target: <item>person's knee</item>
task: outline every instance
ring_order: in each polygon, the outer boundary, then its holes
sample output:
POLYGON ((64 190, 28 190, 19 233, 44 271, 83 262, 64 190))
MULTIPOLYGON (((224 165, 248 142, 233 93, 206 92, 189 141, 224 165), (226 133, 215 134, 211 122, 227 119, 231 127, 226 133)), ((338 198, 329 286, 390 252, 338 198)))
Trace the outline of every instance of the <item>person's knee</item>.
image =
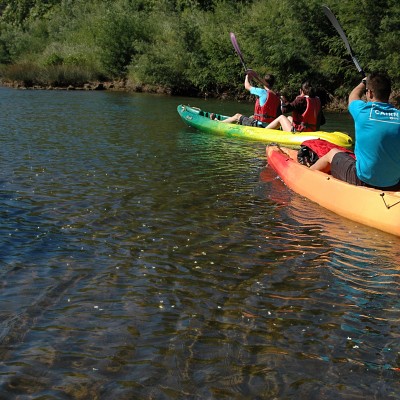
POLYGON ((280 123, 283 130, 286 131, 290 132, 292 129, 292 125, 290 121, 286 116, 282 115, 280 117, 280 123))
POLYGON ((333 158, 337 153, 341 152, 341 150, 336 148, 332 148, 326 155, 327 156, 326 158, 330 161, 328 162, 332 163, 333 158))

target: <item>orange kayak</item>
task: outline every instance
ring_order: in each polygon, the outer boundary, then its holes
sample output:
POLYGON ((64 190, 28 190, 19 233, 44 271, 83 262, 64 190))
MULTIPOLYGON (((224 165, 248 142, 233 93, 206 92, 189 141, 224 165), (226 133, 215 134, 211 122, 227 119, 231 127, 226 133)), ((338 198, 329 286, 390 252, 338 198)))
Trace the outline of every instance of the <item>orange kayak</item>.
POLYGON ((311 170, 297 161, 297 150, 272 145, 267 147, 266 152, 268 164, 279 176, 287 186, 295 192, 317 203, 321 206, 337 214, 352 220, 400 237, 400 192, 386 191, 352 185, 334 178, 330 175, 319 171, 311 170))

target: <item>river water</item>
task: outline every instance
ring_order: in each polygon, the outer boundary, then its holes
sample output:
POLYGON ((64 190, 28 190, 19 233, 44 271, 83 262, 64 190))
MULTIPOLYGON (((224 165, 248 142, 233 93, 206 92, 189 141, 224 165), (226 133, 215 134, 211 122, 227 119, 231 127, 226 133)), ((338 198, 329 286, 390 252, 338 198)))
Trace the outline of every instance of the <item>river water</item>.
MULTIPOLYGON (((0 88, 0 134, 1 142, 0 215, 0 399, 379 399, 400 399, 400 273, 399 269, 400 239, 341 218, 289 191, 266 165, 265 144, 213 136, 197 132, 182 123, 175 109, 181 103, 223 113, 251 112, 251 104, 137 94, 98 92, 16 90, 0 88)), ((328 114, 325 129, 352 132, 352 122, 348 114, 328 114)))

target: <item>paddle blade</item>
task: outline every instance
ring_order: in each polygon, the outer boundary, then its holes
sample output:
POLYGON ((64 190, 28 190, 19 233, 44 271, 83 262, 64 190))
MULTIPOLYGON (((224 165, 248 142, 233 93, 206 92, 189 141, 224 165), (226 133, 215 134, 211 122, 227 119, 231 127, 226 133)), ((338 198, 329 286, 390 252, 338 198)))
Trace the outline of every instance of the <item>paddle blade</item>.
POLYGON ((230 38, 233 46, 245 70, 247 70, 247 68, 244 61, 241 51, 236 38, 233 32, 230 33, 230 38))
POLYGON ((341 37, 357 69, 362 75, 365 78, 365 74, 353 52, 346 35, 337 19, 328 6, 322 4, 322 8, 326 16, 330 21, 337 31, 341 37))
POLYGON ((262 84, 262 85, 267 86, 266 82, 261 78, 260 78, 256 72, 247 68, 246 66, 241 52, 236 38, 233 32, 230 33, 230 38, 233 46, 240 59, 241 62, 247 74, 248 71, 249 78, 251 78, 255 79, 262 84))

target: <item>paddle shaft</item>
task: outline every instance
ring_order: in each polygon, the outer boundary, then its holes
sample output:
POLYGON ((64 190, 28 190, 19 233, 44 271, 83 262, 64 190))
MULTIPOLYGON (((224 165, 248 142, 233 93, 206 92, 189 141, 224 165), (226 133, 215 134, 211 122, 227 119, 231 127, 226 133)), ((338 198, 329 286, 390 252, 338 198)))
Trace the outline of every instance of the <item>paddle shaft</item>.
POLYGON ((365 77, 365 73, 359 63, 356 57, 342 28, 335 16, 332 12, 326 5, 322 5, 322 8, 325 14, 337 31, 341 37, 357 69, 361 74, 363 78, 365 77))

